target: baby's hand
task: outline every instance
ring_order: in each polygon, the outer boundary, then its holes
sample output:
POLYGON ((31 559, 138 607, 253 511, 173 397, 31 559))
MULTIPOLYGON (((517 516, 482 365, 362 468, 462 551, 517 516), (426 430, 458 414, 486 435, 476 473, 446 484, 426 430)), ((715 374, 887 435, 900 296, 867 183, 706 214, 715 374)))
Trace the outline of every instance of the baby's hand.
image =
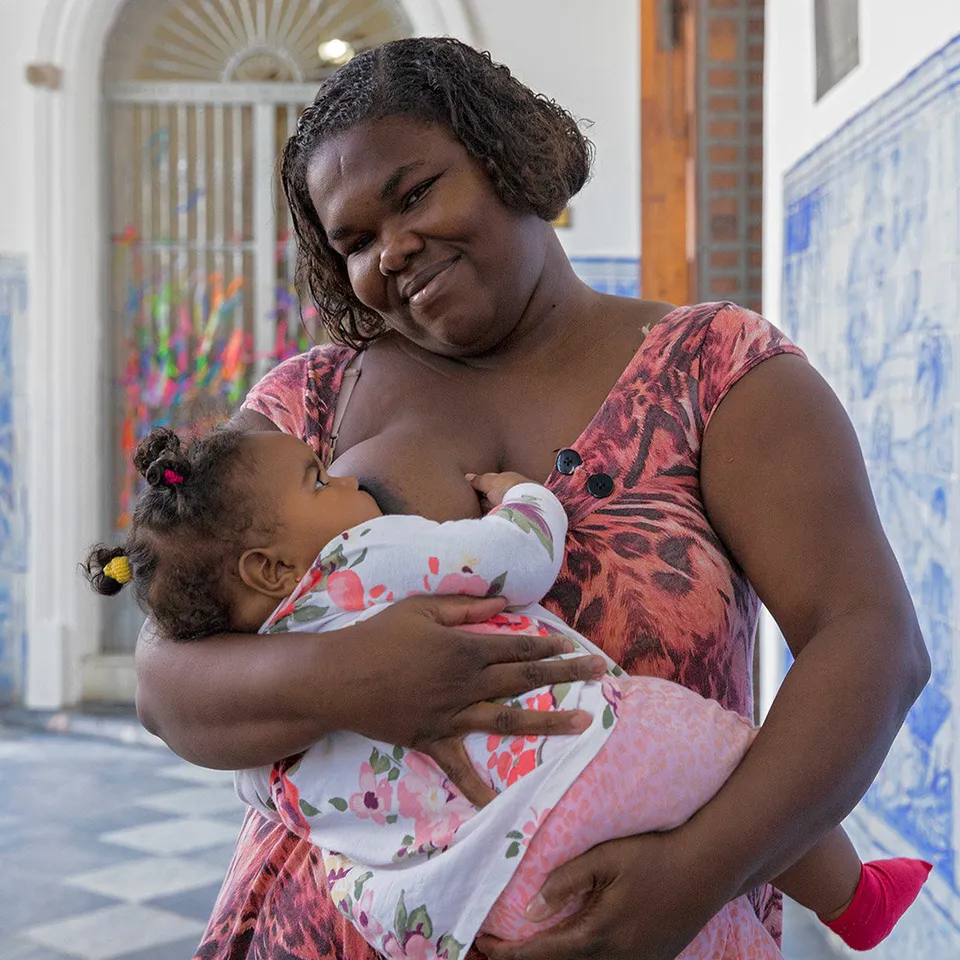
POLYGON ((519 484, 531 482, 527 477, 514 472, 502 472, 504 473, 466 474, 466 479, 481 496, 481 502, 485 512, 490 509, 500 505, 507 492, 513 487, 519 484))

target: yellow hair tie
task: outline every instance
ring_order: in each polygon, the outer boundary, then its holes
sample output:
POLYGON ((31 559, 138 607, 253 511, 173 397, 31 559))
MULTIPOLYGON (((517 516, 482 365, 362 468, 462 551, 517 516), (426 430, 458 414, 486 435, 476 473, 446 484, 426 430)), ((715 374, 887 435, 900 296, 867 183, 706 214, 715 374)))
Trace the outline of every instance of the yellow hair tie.
POLYGON ((133 578, 129 561, 126 556, 120 556, 115 558, 105 565, 103 569, 103 573, 120 584, 126 584, 133 578))

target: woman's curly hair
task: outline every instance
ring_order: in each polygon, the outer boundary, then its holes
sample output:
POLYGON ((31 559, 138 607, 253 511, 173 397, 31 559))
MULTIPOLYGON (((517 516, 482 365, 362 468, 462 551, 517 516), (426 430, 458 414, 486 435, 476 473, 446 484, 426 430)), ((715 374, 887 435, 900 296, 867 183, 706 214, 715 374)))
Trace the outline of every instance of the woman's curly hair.
POLYGON ((588 179, 594 149, 570 113, 546 97, 535 93, 489 56, 451 38, 416 38, 394 41, 359 54, 324 81, 312 105, 300 117, 296 132, 286 143, 281 160, 281 177, 298 243, 296 278, 302 296, 309 293, 332 340, 359 348, 381 336, 386 326, 380 316, 363 305, 352 291, 344 262, 329 245, 307 188, 307 168, 320 143, 359 124, 392 116, 405 116, 424 123, 447 126, 488 175, 501 201, 512 210, 535 215, 546 221, 554 220, 588 179))
POLYGON ((125 584, 105 571, 112 560, 123 557, 128 561, 136 601, 170 639, 189 640, 228 630, 231 625, 227 582, 230 558, 241 551, 243 535, 254 524, 253 504, 248 501, 239 475, 245 434, 223 427, 184 446, 177 434, 166 428, 155 428, 140 442, 133 461, 148 485, 138 497, 127 542, 113 548, 102 544, 93 547, 81 567, 94 590, 103 595, 116 595, 125 584))

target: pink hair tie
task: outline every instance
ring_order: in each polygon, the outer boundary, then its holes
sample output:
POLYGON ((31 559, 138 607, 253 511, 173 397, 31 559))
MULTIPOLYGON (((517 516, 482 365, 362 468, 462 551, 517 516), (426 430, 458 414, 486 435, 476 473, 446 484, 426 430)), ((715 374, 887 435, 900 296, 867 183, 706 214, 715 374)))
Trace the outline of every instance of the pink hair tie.
POLYGON ((184 482, 184 477, 171 469, 166 469, 164 473, 164 480, 167 485, 171 486, 181 484, 184 482))

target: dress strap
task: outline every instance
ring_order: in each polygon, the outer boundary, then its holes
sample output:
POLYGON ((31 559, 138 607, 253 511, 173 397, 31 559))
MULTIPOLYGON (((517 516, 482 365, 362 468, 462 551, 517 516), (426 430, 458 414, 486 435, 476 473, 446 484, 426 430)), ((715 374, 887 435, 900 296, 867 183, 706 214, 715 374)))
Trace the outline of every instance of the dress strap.
POLYGON ((337 398, 331 434, 327 450, 327 466, 335 460, 338 436, 344 415, 357 382, 360 378, 364 351, 358 351, 348 363, 344 371, 341 387, 337 398))

